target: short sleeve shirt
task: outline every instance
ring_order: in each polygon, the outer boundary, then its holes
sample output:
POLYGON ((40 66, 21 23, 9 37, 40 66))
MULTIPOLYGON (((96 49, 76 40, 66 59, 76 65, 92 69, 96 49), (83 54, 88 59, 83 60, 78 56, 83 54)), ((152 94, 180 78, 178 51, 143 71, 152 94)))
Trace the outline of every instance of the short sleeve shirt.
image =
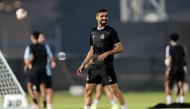
MULTIPOLYGON (((93 46, 94 55, 93 58, 93 62, 94 64, 98 64, 97 60, 98 56, 99 55, 106 52, 111 50, 114 49, 116 43, 120 42, 117 32, 114 29, 107 25, 108 26, 106 26, 102 29, 100 30, 96 27, 91 30, 90 39, 90 46, 93 46)), ((102 63, 107 64, 111 62, 113 62, 114 57, 113 55, 109 55, 104 61, 104 62, 102 63)))
POLYGON ((47 54, 45 45, 37 43, 36 44, 30 45, 30 55, 32 53, 34 56, 34 60, 32 62, 32 66, 34 66, 45 67, 47 63, 48 54, 47 54))

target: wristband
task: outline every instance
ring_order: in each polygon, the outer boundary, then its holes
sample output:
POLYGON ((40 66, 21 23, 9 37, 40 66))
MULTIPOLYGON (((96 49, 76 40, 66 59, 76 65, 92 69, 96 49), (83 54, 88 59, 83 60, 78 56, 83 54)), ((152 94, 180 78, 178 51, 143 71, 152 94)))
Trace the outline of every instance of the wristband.
POLYGON ((86 63, 86 62, 82 62, 82 63, 85 67, 86 63))

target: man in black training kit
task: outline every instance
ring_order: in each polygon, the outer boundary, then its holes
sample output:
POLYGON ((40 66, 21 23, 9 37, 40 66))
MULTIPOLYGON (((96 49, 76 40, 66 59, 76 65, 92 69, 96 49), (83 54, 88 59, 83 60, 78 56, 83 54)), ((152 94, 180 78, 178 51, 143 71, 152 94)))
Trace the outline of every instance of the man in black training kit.
MULTIPOLYGON (((40 84, 40 89, 42 96, 43 100, 47 99, 46 98, 46 93, 45 95, 46 89, 46 68, 48 55, 46 51, 46 48, 44 44, 37 43, 30 45, 30 58, 27 62, 25 66, 27 67, 30 68, 29 66, 31 62, 32 66, 32 70, 33 76, 32 74, 33 78, 32 76, 35 85, 40 84)), ((46 101, 44 101, 44 108, 46 108, 46 101)))
POLYGON ((184 68, 186 65, 186 54, 183 46, 182 46, 178 43, 177 42, 179 38, 178 34, 171 34, 170 37, 170 45, 167 50, 166 48, 166 53, 168 53, 168 57, 169 61, 166 68, 166 76, 165 87, 167 104, 171 104, 172 102, 171 93, 171 89, 174 82, 178 82, 177 83, 179 91, 179 93, 177 97, 178 98, 180 103, 183 103, 184 101, 184 91, 183 86, 185 78, 185 73, 184 68))
POLYGON ((91 66, 88 72, 88 75, 86 81, 85 93, 84 104, 84 109, 90 109, 90 107, 92 103, 92 95, 95 88, 98 83, 99 85, 102 80, 108 85, 108 86, 111 92, 117 99, 122 109, 127 109, 127 105, 125 104, 125 100, 121 92, 118 87, 117 82, 117 78, 113 65, 114 58, 114 54, 121 52, 122 52, 123 49, 120 41, 118 37, 117 33, 114 29, 107 25, 108 15, 108 14, 107 10, 103 9, 99 9, 96 13, 96 19, 98 22, 98 26, 94 28, 91 30, 90 39, 90 49, 85 59, 82 63, 82 65, 78 68, 77 72, 78 76, 81 76, 86 64, 87 63, 92 59, 93 61, 91 66))
MULTIPOLYGON (((34 81, 33 82, 34 78, 34 75, 33 77, 34 73, 33 74, 32 69, 31 64, 27 67, 29 67, 28 69, 25 65, 24 72, 27 73, 27 88, 30 95, 33 100, 33 105, 32 103, 33 108, 34 108, 38 109, 39 107, 38 99, 36 98, 39 98, 35 96, 35 92, 36 93, 33 89, 34 81)), ((25 64, 29 61, 30 57, 30 46, 36 43, 37 43, 37 41, 39 37, 39 32, 37 31, 33 31, 30 37, 32 44, 28 45, 25 50, 24 55, 24 60, 25 64)))

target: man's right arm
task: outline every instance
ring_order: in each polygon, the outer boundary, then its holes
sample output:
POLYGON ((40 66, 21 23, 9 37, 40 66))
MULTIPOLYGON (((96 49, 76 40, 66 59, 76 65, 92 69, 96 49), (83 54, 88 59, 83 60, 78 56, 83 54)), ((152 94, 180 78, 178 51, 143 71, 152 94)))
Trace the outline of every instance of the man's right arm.
POLYGON ((27 66, 34 60, 34 56, 33 51, 34 53, 33 49, 33 46, 30 46, 30 57, 26 63, 26 67, 27 66))
POLYGON ((30 57, 30 48, 31 47, 27 46, 24 53, 24 63, 26 64, 28 61, 30 57))
POLYGON ((48 44, 45 44, 47 55, 48 53, 48 57, 50 60, 52 69, 53 68, 55 68, 56 64, 52 53, 50 48, 48 44))
POLYGON ((166 56, 165 54, 166 60, 165 58, 166 71, 165 76, 166 74, 166 78, 168 78, 170 70, 171 62, 172 57, 171 54, 171 50, 169 46, 167 46, 166 49, 166 56))
POLYGON ((169 52, 170 46, 168 45, 165 50, 165 58, 164 62, 167 67, 169 63, 169 59, 170 53, 169 52))
POLYGON ((187 50, 185 46, 184 47, 184 64, 185 64, 183 68, 183 69, 185 73, 186 76, 188 74, 187 65, 187 57, 186 59, 187 55, 187 50))
POLYGON ((93 47, 92 45, 85 59, 82 63, 78 70, 77 71, 77 75, 80 76, 82 75, 82 72, 85 67, 86 64, 92 59, 93 55, 93 47))
POLYGON ((29 63, 30 55, 30 46, 27 46, 24 53, 24 64, 25 62, 24 70, 25 74, 28 67, 31 68, 31 66, 26 65, 29 63))
POLYGON ((89 51, 85 59, 82 64, 83 65, 85 66, 92 58, 93 56, 93 46, 91 46, 89 51))
POLYGON ((187 62, 187 57, 186 59, 187 54, 187 50, 185 46, 184 47, 184 61, 186 66, 187 62))

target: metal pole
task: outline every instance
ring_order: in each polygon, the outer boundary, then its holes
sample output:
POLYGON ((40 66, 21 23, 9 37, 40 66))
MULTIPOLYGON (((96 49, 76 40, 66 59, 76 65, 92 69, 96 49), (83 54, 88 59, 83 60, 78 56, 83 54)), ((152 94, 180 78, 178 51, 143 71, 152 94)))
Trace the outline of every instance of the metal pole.
POLYGON ((61 27, 58 23, 55 27, 55 52, 56 54, 60 52, 61 51, 62 51, 61 43, 62 39, 61 41, 62 32, 61 31, 61 27))
POLYGON ((2 26, 2 50, 4 55, 8 55, 8 30, 7 26, 3 25, 5 26, 2 26))
POLYGON ((160 10, 159 8, 160 20, 162 21, 167 19, 167 15, 165 9, 165 0, 160 0, 160 10))
POLYGON ((130 15, 130 10, 127 3, 127 0, 120 0, 120 19, 122 23, 127 23, 125 22, 129 21, 130 15))

